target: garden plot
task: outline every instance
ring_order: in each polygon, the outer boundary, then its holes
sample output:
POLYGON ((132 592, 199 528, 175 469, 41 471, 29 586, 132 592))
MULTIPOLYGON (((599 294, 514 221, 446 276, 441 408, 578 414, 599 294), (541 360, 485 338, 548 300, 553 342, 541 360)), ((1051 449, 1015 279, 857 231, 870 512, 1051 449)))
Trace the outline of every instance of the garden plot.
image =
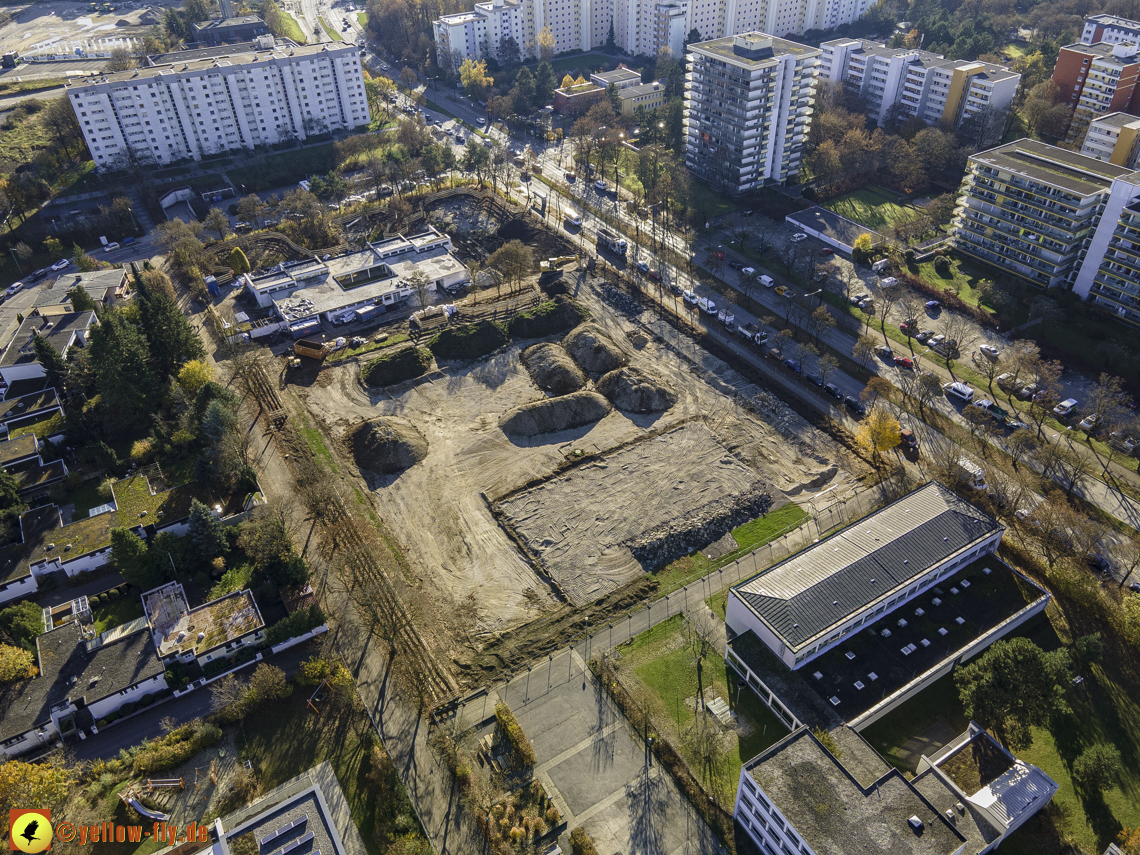
POLYGON ((645 534, 660 527, 683 531, 706 507, 722 501, 744 500, 765 485, 759 475, 728 452, 701 421, 693 421, 662 435, 647 437, 627 447, 556 476, 541 484, 506 497, 495 505, 506 524, 533 555, 571 602, 581 606, 635 579, 644 570, 630 546, 645 534))

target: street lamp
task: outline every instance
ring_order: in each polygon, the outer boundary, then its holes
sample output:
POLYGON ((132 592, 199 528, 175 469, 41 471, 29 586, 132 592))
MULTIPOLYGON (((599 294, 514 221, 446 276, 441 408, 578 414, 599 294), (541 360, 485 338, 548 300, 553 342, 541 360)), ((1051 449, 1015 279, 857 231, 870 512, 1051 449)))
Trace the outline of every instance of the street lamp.
POLYGON ((9 249, 16 264, 18 270, 21 277, 23 276, 22 269, 19 263, 14 247, 10 246, 9 249))

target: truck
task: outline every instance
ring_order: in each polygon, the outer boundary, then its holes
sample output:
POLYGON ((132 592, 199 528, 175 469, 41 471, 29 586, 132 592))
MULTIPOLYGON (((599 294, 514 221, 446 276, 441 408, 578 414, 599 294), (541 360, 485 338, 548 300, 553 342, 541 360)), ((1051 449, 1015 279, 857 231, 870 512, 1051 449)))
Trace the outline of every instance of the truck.
POLYGON ((906 449, 911 450, 917 448, 918 442, 912 430, 908 428, 900 428, 900 444, 906 449))
POLYGON ((546 272, 559 270, 570 265, 578 263, 578 257, 574 255, 545 259, 540 262, 540 270, 545 273, 546 272))
POLYGON ((981 466, 977 464, 965 457, 959 457, 955 462, 956 473, 960 480, 961 480, 975 490, 984 491, 988 489, 985 479, 984 471, 981 466))
POLYGON ((604 228, 599 228, 597 232, 597 245, 600 249, 604 249, 624 258, 626 255, 628 246, 627 241, 608 229, 604 228))
POLYGON ((332 353, 347 346, 347 340, 341 336, 332 341, 328 341, 318 338, 305 338, 297 340, 294 344, 294 352, 296 356, 304 356, 320 360, 332 353))

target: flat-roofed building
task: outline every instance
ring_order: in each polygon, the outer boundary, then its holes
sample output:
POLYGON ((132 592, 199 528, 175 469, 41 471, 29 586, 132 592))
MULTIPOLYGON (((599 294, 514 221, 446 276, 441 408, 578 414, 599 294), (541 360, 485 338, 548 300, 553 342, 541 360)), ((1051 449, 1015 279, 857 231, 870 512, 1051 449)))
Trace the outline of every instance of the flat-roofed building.
POLYGON ((251 592, 247 589, 236 591, 191 609, 181 584, 174 582, 142 594, 144 610, 158 656, 165 661, 177 660, 187 662, 197 660, 200 665, 219 659, 228 659, 244 646, 260 642, 264 636, 264 622, 251 592))
POLYGON ((252 43, 174 52, 150 57, 144 67, 97 77, 69 80, 65 88, 97 168, 119 168, 127 157, 163 164, 235 149, 249 149, 365 125, 371 120, 364 89, 359 46, 344 41, 303 46, 264 35, 252 43))
POLYGON ((693 173, 720 189, 736 195, 767 184, 783 184, 799 171, 814 102, 816 68, 821 50, 798 43, 755 32, 689 45, 684 108, 684 127, 686 139, 686 164, 693 173))
POLYGON ((1101 208, 1108 199, 1113 180, 1129 173, 1130 169, 1036 141, 1024 139, 970 156, 953 223, 953 237, 956 248, 963 254, 995 266, 1043 289, 1071 282, 1080 251, 1099 221, 1101 208))
POLYGON ((1113 44, 1123 42, 1140 43, 1140 22, 1108 14, 1097 14, 1086 18, 1080 41, 1083 44, 1090 45, 1102 42, 1113 44))
POLYGON ((633 115, 638 108, 650 110, 663 106, 666 102, 666 87, 664 81, 656 81, 651 83, 627 87, 619 90, 618 95, 621 102, 623 115, 633 115))
POLYGON ((899 120, 916 117, 927 124, 949 130, 956 130, 972 122, 980 125, 973 136, 983 145, 991 144, 1000 138, 1019 87, 1021 75, 1003 66, 985 62, 947 59, 941 55, 915 49, 891 48, 863 39, 835 39, 821 44, 820 77, 842 83, 858 92, 868 103, 871 115, 880 125, 892 118, 899 120))
POLYGON ((597 85, 604 88, 614 85, 619 91, 629 87, 640 86, 643 78, 639 72, 629 69, 623 64, 619 64, 617 68, 609 72, 597 72, 591 74, 590 80, 597 85))
POLYGON ((249 42, 260 36, 269 34, 269 30, 263 20, 256 16, 251 15, 218 19, 192 24, 195 39, 199 44, 214 46, 230 43, 249 42))
POLYGON ((1072 289, 1079 296, 1113 311, 1119 319, 1135 327, 1140 327, 1140 170, 1121 175, 1114 179, 1082 260, 1078 265, 1072 289))
POLYGON ((730 588, 725 621, 731 637, 751 631, 791 669, 801 668, 851 635, 891 614, 980 556, 997 550, 1005 527, 940 484, 933 481, 774 566, 730 588))
POLYGON ((1090 121, 1080 154, 1114 164, 1131 168, 1136 168, 1140 159, 1140 117, 1122 112, 1113 112, 1090 121))
POLYGON ((1140 98, 1137 94, 1137 83, 1140 78, 1140 46, 1132 42, 1099 42, 1092 44, 1073 44, 1060 49, 1052 78, 1058 89, 1060 101, 1073 109, 1068 130, 1069 142, 1075 142, 1090 122, 1100 115, 1121 111, 1134 114, 1140 111, 1140 98))

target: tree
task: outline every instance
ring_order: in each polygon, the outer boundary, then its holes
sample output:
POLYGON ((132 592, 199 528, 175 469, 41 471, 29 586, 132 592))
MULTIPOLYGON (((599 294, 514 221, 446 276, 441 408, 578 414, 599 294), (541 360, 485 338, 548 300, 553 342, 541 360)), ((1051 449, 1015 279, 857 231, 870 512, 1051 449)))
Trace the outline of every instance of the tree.
POLYGON ((1104 743, 1097 743, 1084 749, 1073 762, 1072 773, 1073 778, 1078 787, 1087 794, 1099 794, 1113 786, 1122 769, 1121 755, 1117 747, 1104 743))
POLYGON ((415 269, 405 280, 415 296, 420 309, 425 309, 429 302, 429 291, 431 287, 431 281, 427 274, 421 269, 415 269))
MULTIPOLYGON (((0 803, 12 806, 32 806, 60 811, 67 800, 74 766, 65 759, 62 752, 57 751, 36 762, 26 762, 10 759, 0 765, 0 803)), ((0 833, 7 840, 10 831, 9 814, 6 809, 0 813, 0 833)))
POLYGON ((1029 747, 1033 740, 1031 728, 1044 726, 1054 712, 1065 712, 1068 708, 1064 695, 1064 686, 1068 679, 1071 666, 1065 648, 1047 654, 1027 638, 1012 638, 998 641, 974 662, 955 671, 955 681, 966 715, 992 731, 1010 751, 1020 751, 1029 747))
POLYGON ((97 311, 98 307, 96 303, 84 289, 80 286, 75 286, 67 291, 67 296, 70 301, 75 312, 97 311))
POLYGON ((486 266, 498 270, 508 282, 514 282, 516 286, 521 286, 522 279, 532 271, 534 266, 533 253, 530 247, 517 240, 511 240, 499 248, 487 259, 486 266))
POLYGON ((112 49, 109 56, 110 60, 107 66, 107 70, 113 72, 120 72, 128 70, 134 67, 135 61, 128 49, 121 47, 117 47, 112 49))
POLYGON ((494 84, 494 78, 487 74, 487 66, 485 60, 474 61, 469 58, 464 60, 460 67, 460 81, 469 96, 481 101, 494 84))
POLYGON ((44 368, 48 387, 54 388, 59 392, 64 392, 69 371, 68 364, 64 358, 49 340, 45 337, 36 335, 32 342, 37 362, 44 368))
POLYGON ((205 357, 205 349, 201 339, 184 313, 172 299, 162 294, 149 294, 137 300, 152 363, 159 377, 164 378, 175 374, 185 362, 205 357))
POLYGON ((542 107, 549 103, 552 97, 555 83, 553 68, 549 60, 543 60, 538 66, 534 74, 535 84, 534 107, 542 107))
POLYGON ((263 225, 264 214, 268 211, 268 206, 257 194, 250 194, 240 199, 237 204, 237 215, 240 220, 253 224, 259 228, 263 225))
POLYGON ((873 358, 876 346, 876 342, 874 338, 868 335, 861 335, 857 340, 853 348, 852 354, 862 367, 866 367, 869 361, 873 358))
POLYGON ((860 423, 856 432, 855 438, 860 447, 870 452, 877 468, 881 462, 881 453, 896 448, 900 442, 900 427, 896 418, 880 406, 872 406, 860 423))
POLYGON ((210 702, 212 710, 216 713, 230 712, 237 719, 244 715, 250 692, 247 682, 234 674, 229 674, 212 685, 210 702))
POLYGON ((25 600, 8 606, 0 612, 0 638, 33 653, 36 648, 36 639, 44 630, 42 608, 30 601, 25 600))
POLYGON ((828 352, 821 356, 817 362, 817 371, 823 384, 827 383, 828 378, 834 371, 838 369, 838 360, 828 352))
POLYGON ((213 379, 213 368, 211 364, 203 360, 191 360, 183 365, 178 374, 177 379, 179 384, 189 397, 193 397, 205 384, 213 379))
POLYGON ((249 272, 251 268, 248 259, 243 251, 241 247, 235 246, 229 255, 228 264, 235 275, 240 275, 249 272))
POLYGON ((227 551, 227 542, 225 534, 225 528, 208 507, 197 499, 192 499, 189 517, 188 534, 198 553, 199 558, 208 562, 227 551))
POLYGON ((612 16, 606 39, 606 47, 607 51, 613 51, 616 47, 616 35, 615 24, 612 16))
POLYGON ((7 644, 0 643, 0 685, 34 677, 38 674, 32 653, 27 650, 7 644))
POLYGON ((155 376, 150 364, 150 353, 147 341, 123 310, 117 309, 106 313, 100 324, 91 330, 89 351, 91 364, 103 405, 109 409, 109 415, 132 423, 145 411, 155 387, 155 376))
POLYGON ((149 559, 149 550, 146 544, 128 528, 120 527, 111 530, 111 557, 116 567, 125 580, 145 591, 162 583, 162 578, 149 559))
POLYGON ((975 322, 964 315, 955 313, 944 321, 942 333, 947 337, 943 345, 947 367, 953 375, 953 362, 961 353, 969 351, 977 337, 977 328, 975 322))
POLYGON ((292 692, 292 687, 289 683, 283 670, 275 666, 262 662, 256 668, 250 678, 249 699, 253 704, 261 704, 269 701, 280 700, 288 696, 292 692))
POLYGON ((219 241, 224 240, 226 234, 229 229, 229 222, 224 212, 215 207, 210 209, 204 221, 204 225, 207 230, 212 231, 216 234, 219 241))
POLYGON ((540 61, 544 63, 550 63, 555 55, 556 41, 554 36, 549 26, 541 28, 536 39, 538 48, 540 61))
POLYGON ((872 239, 869 233, 863 233, 858 236, 853 246, 852 258, 853 262, 857 264, 867 261, 873 251, 873 244, 872 239))
POLYGON ((405 66, 400 73, 400 80, 408 89, 414 89, 418 86, 419 80, 419 76, 414 68, 410 66, 405 66))
POLYGON ((1126 855, 1140 855, 1140 826, 1132 829, 1123 829, 1119 834, 1116 841, 1118 845, 1126 855))

